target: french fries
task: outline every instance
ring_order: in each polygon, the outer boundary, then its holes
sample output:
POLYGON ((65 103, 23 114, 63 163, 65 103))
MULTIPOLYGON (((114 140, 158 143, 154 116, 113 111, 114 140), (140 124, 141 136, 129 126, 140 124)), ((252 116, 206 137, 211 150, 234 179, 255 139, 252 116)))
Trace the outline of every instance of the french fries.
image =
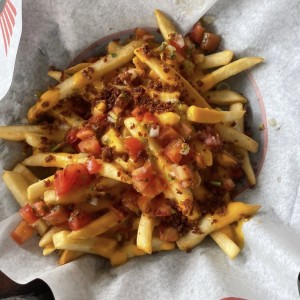
POLYGON ((23 141, 32 147, 32 154, 26 158, 11 171, 4 171, 3 180, 21 207, 26 207, 26 214, 21 208, 20 213, 24 220, 19 227, 27 230, 27 238, 18 238, 16 230, 12 235, 17 242, 23 242, 31 236, 35 228, 41 236, 39 245, 44 256, 58 251, 60 266, 89 253, 106 258, 115 266, 125 263, 130 258, 178 248, 185 251, 199 245, 208 234, 231 259, 235 258, 243 246, 233 233, 233 229, 240 220, 246 220, 257 212, 261 206, 231 201, 236 181, 234 174, 242 167, 250 184, 255 184, 255 178, 248 153, 258 151, 258 143, 244 133, 244 103, 248 102, 245 97, 231 90, 212 90, 218 83, 263 61, 257 57, 242 58, 232 62, 233 52, 229 50, 207 54, 207 50, 193 34, 184 37, 177 32, 174 23, 159 9, 155 13, 159 28, 165 41, 160 45, 153 40, 153 35, 140 28, 135 30, 135 37, 124 43, 111 40, 107 47, 107 54, 93 63, 83 62, 65 70, 48 72, 49 76, 58 81, 57 86, 46 91, 28 112, 28 122, 33 123, 45 120, 44 125, 0 126, 0 138, 12 141, 23 141), (33 172, 35 167, 47 168, 47 174, 39 180, 33 172))
POLYGON ((204 60, 200 63, 197 65, 201 68, 199 69, 208 69, 217 67, 221 66, 226 65, 232 60, 233 56, 233 52, 229 50, 226 50, 213 54, 205 56, 204 55, 204 60))
POLYGON ((257 57, 249 57, 245 58, 242 58, 229 64, 222 67, 210 73, 201 79, 202 83, 202 85, 196 89, 202 94, 205 93, 218 83, 224 80, 245 70, 250 68, 259 63, 263 62, 263 58, 257 57))
POLYGON ((209 104, 222 105, 229 105, 233 103, 247 103, 247 99, 241 95, 233 91, 229 90, 218 90, 214 91, 209 91, 205 93, 204 92, 204 97, 209 104))

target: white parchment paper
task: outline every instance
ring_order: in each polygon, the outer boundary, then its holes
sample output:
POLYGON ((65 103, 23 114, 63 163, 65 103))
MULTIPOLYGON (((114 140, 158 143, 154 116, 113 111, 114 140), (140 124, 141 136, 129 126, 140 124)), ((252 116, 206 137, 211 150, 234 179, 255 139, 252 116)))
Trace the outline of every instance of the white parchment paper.
MULTIPOLYGON (((0 218, 0 269, 16 281, 24 283, 38 277, 44 279, 51 287, 57 299, 218 299, 230 296, 252 299, 298 299, 297 278, 300 268, 300 149, 298 125, 300 120, 300 50, 300 22, 300 1, 221 0, 207 13, 215 18, 212 28, 223 37, 223 47, 233 50, 237 57, 258 55, 265 57, 266 62, 251 72, 262 94, 269 122, 269 143, 267 157, 255 188, 238 197, 249 203, 260 203, 263 207, 259 214, 244 226, 246 242, 244 250, 234 261, 229 260, 209 238, 189 254, 175 251, 137 258, 120 267, 112 268, 104 260, 89 256, 59 268, 55 256, 43 257, 35 238, 21 248, 9 239, 9 234, 18 222, 17 209, 10 194, 1 181, 0 218)), ((48 81, 46 74, 49 65, 64 68, 72 58, 89 45, 103 36, 122 30, 139 26, 156 26, 152 10, 158 7, 171 15, 185 27, 195 21, 200 11, 200 1, 89 1, 50 1, 26 0, 23 4, 23 31, 16 63, 12 87, 0 104, 0 125, 20 123, 26 115, 28 107, 32 105, 34 90, 46 88, 48 81)), ((2 169, 10 169, 20 158, 20 148, 15 144, 0 141, 0 161, 2 169)))

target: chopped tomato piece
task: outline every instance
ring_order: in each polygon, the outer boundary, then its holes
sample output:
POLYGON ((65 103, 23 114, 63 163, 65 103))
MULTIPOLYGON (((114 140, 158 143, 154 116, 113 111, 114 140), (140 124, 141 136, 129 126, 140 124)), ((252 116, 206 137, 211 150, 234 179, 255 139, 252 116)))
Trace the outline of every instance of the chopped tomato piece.
POLYGON ((80 130, 77 133, 77 138, 81 139, 82 140, 83 140, 92 136, 96 134, 95 133, 92 129, 88 129, 84 128, 80 130))
POLYGON ((57 195, 61 195, 69 191, 75 186, 79 187, 82 186, 86 186, 90 183, 91 177, 89 172, 85 165, 81 164, 71 164, 66 166, 67 167, 63 170, 57 171, 55 175, 54 185, 55 189, 57 195))
POLYGON ((33 225, 38 219, 29 203, 26 203, 19 211, 19 212, 21 216, 28 224, 33 225))
POLYGON ((158 118, 153 114, 149 112, 145 112, 143 118, 143 122, 148 123, 158 123, 158 118))
POLYGON ((135 189, 143 195, 149 197, 153 197, 161 193, 164 187, 163 180, 159 177, 158 177, 155 171, 150 162, 146 162, 144 166, 133 171, 132 174, 133 185, 135 189))
POLYGON ((145 148, 143 143, 139 140, 133 137, 129 137, 124 140, 124 145, 130 157, 134 160, 138 159, 144 149, 145 148))
POLYGON ((34 211, 37 216, 42 217, 46 215, 49 211, 49 208, 48 207, 44 201, 40 201, 33 203, 33 205, 32 206, 34 211))
POLYGON ((136 107, 131 113, 138 121, 142 121, 144 116, 145 110, 140 107, 136 107))
POLYGON ((51 212, 42 218, 47 221, 52 225, 59 225, 64 223, 67 222, 69 217, 70 213, 64 206, 60 205, 57 205, 50 211, 51 212))
POLYGON ((178 54, 179 54, 184 57, 186 56, 185 50, 186 46, 183 38, 182 35, 178 34, 171 34, 169 42, 169 44, 175 47, 178 54))
POLYGON ((66 140, 70 145, 74 145, 78 140, 77 134, 79 130, 77 128, 73 128, 69 130, 66 136, 66 140))
POLYGON ((93 135, 81 141, 78 145, 79 151, 85 153, 89 153, 90 155, 94 155, 96 156, 100 154, 101 152, 101 148, 100 144, 97 139, 95 135, 93 135))
POLYGON ((75 209, 71 214, 68 221, 69 226, 71 230, 77 230, 83 227, 89 223, 90 223, 92 219, 91 215, 82 210, 78 209, 75 209))
POLYGON ((101 168, 101 166, 94 157, 90 157, 92 158, 89 158, 86 164, 87 170, 88 170, 90 174, 98 174, 101 168))
POLYGON ((11 234, 12 239, 20 245, 22 244, 30 238, 31 238, 35 231, 35 229, 30 226, 26 221, 22 220, 11 234))
POLYGON ((180 153, 182 149, 183 142, 181 139, 178 139, 171 141, 166 147, 164 150, 164 154, 174 163, 177 164, 181 161, 182 157, 182 154, 180 153))
POLYGON ((195 42, 200 45, 202 42, 203 37, 205 30, 205 28, 201 26, 201 24, 200 23, 196 23, 193 27, 192 29, 191 36, 192 40, 195 42))
POLYGON ((210 52, 213 52, 217 50, 219 46, 221 38, 217 35, 212 33, 206 33, 208 32, 204 33, 203 39, 201 45, 201 49, 206 50, 210 52))
POLYGON ((160 129, 159 136, 156 138, 160 145, 163 147, 167 146, 167 144, 168 144, 173 140, 180 138, 180 136, 177 132, 173 127, 166 125, 168 126, 160 126, 160 129))

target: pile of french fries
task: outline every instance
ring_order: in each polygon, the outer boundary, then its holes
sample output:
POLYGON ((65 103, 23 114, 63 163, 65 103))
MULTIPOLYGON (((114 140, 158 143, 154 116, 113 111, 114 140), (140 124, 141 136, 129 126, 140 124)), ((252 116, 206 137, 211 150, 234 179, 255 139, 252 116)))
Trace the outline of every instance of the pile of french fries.
MULTIPOLYGON (((23 141, 32 147, 32 155, 19 164, 11 171, 4 171, 3 180, 21 207, 42 200, 50 211, 56 206, 62 206, 71 211, 80 210, 93 216, 91 221, 77 230, 71 230, 67 223, 54 225, 42 216, 32 226, 41 237, 39 244, 46 256, 58 249, 59 264, 68 263, 87 253, 99 255, 110 260, 113 266, 125 263, 129 258, 173 249, 190 250, 202 242, 209 235, 230 258, 235 258, 242 248, 242 243, 238 235, 241 223, 259 210, 260 206, 231 201, 232 186, 227 190, 223 182, 235 183, 230 173, 234 169, 242 170, 251 186, 257 182, 247 153, 258 151, 258 143, 244 133, 244 104, 248 102, 245 97, 231 90, 215 90, 219 83, 263 61, 260 57, 247 57, 232 61, 234 52, 227 50, 209 54, 193 44, 190 38, 180 36, 171 20, 157 9, 155 13, 164 41, 159 45, 150 33, 141 32, 124 44, 117 41, 109 42, 108 53, 94 62, 84 62, 63 71, 49 71, 49 76, 58 81, 57 85, 44 93, 28 113, 29 125, 0 127, 0 138, 15 141, 23 141), (147 100, 167 106, 167 110, 149 111, 155 118, 155 127, 149 129, 149 123, 131 113, 135 103, 128 104, 132 109, 121 109, 98 97, 104 90, 111 87, 122 90, 126 94, 130 94, 134 88, 126 79, 129 73, 147 93, 147 100), (34 167, 56 168, 63 171, 68 165, 77 164, 86 165, 92 156, 101 168, 93 178, 93 185, 74 187, 65 194, 59 194, 55 188, 56 173, 46 178, 39 179, 34 174, 34 167), (86 128, 89 120, 95 116, 107 119, 105 130, 99 135, 99 129, 90 127, 102 147, 109 147, 114 159, 107 162, 102 156, 75 150, 65 140, 70 130, 86 128), (163 186, 159 195, 144 193, 135 183, 134 172, 144 166, 148 161, 163 186), (188 158, 185 163, 172 161, 166 154, 166 146, 158 141, 163 128, 171 128, 180 138, 185 147, 180 154, 183 158, 188 158), (133 159, 124 145, 126 139, 130 137, 140 141, 144 148, 143 155, 133 159), (217 148, 196 137, 208 128, 214 132, 213 138, 221 141, 217 148), (178 35, 184 42, 186 56, 169 43, 170 36, 178 35), (86 104, 87 118, 75 110, 72 100, 75 96, 86 104), (166 203, 170 211, 166 214, 149 212, 152 203, 159 203, 159 210, 166 203), (130 198, 131 192, 138 198, 128 205, 124 205, 124 199, 130 198), (209 208, 213 203, 219 203, 212 212, 209 208), (159 85, 162 90, 155 90, 154 85, 159 85), (147 202, 148 210, 142 204, 147 202), (168 223, 173 218, 176 223, 168 223), (189 171, 190 177, 184 172, 189 171)), ((147 112, 147 102, 143 109, 147 112)), ((134 101, 130 96, 128 101, 134 101)))

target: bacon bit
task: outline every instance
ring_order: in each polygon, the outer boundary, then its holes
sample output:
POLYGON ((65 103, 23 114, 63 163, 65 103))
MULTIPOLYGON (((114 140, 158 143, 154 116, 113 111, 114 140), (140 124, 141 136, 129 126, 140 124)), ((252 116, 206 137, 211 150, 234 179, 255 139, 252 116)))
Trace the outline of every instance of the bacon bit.
POLYGON ((45 162, 48 162, 46 163, 53 161, 51 160, 55 160, 55 156, 51 155, 49 155, 45 158, 45 162))
POLYGON ((177 189, 176 189, 176 193, 180 195, 183 193, 179 190, 177 189))

